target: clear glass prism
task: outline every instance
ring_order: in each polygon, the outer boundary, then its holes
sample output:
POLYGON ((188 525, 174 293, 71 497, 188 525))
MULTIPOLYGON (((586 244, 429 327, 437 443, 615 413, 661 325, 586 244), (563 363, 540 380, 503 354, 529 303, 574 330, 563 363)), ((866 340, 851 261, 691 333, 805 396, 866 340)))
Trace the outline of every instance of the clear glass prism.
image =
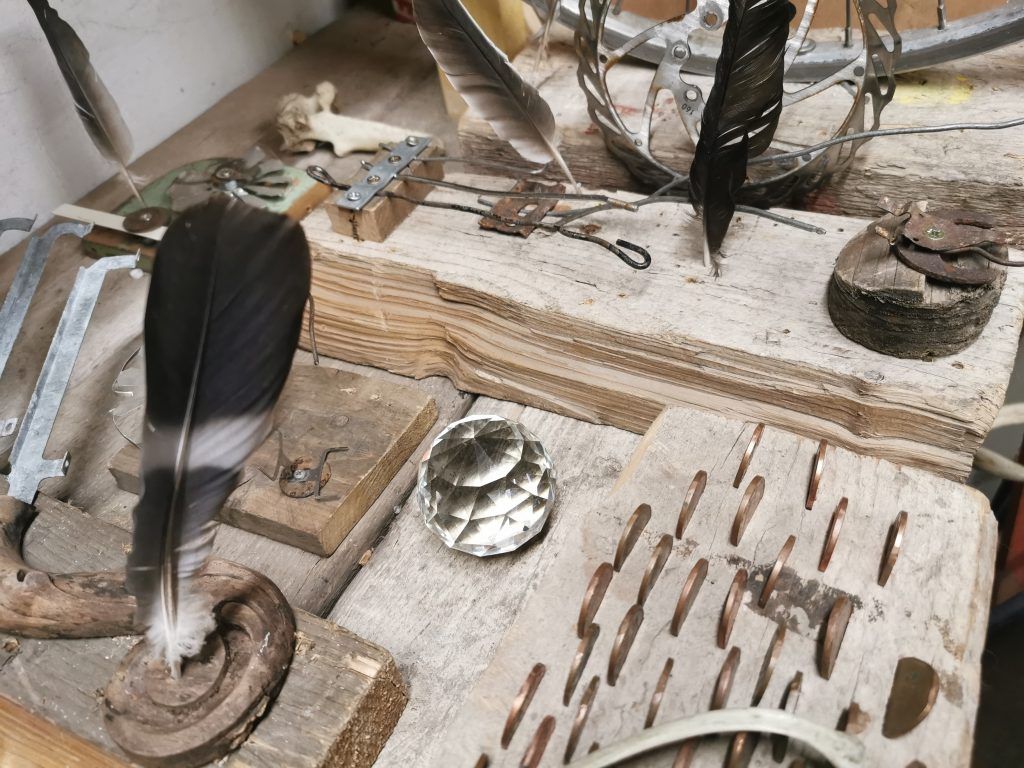
POLYGON ((545 525, 554 501, 555 474, 550 457, 536 436, 520 424, 499 416, 482 415, 468 417, 452 423, 436 437, 419 464, 417 495, 426 525, 451 548, 478 556, 489 556, 513 551, 538 534, 545 525))

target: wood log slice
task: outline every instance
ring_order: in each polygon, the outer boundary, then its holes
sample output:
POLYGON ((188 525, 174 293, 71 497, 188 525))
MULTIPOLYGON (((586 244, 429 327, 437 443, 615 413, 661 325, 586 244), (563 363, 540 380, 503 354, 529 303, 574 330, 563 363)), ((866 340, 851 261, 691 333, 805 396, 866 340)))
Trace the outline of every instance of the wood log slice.
POLYGON ((986 268, 998 271, 998 277, 986 286, 966 287, 942 284, 900 262, 891 252, 887 239, 875 231, 876 224, 872 223, 850 241, 841 251, 828 287, 828 309, 833 323, 844 336, 870 349, 895 357, 927 360, 951 355, 964 349, 974 342, 985 328, 999 300, 1006 277, 1006 268, 989 262, 986 268))

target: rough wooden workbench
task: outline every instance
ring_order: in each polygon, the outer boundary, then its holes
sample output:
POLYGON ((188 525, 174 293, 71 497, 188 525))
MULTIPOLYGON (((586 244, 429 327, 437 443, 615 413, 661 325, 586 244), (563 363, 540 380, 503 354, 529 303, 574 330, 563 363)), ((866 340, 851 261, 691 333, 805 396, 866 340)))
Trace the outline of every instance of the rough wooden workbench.
MULTIPOLYGON (((448 551, 422 527, 410 495, 418 450, 332 558, 322 558, 225 525, 217 538, 217 554, 257 569, 275 580, 294 606, 331 619, 392 651, 410 688, 411 702, 379 765, 416 766, 420 745, 443 732, 446 717, 456 712, 470 686, 487 667, 504 631, 514 622, 545 565, 545 556, 562 545, 568 531, 555 512, 549 533, 519 556, 482 562, 448 551), (390 614, 379 599, 381 589, 399 590, 404 612, 390 614), (397 513, 400 521, 374 551, 366 574, 359 567, 397 513)), ((269 128, 279 96, 295 91, 310 91, 320 80, 331 79, 338 87, 344 112, 438 133, 450 144, 453 132, 443 118, 436 72, 412 28, 392 23, 358 7, 134 163, 133 173, 152 179, 183 163, 202 157, 240 154, 257 142, 278 146, 269 128)), ((106 412, 114 403, 110 387, 119 368, 138 343, 147 282, 116 273, 109 276, 50 444, 51 452, 72 451, 70 476, 44 484, 43 491, 69 502, 100 524, 128 528, 134 496, 118 491, 105 465, 122 443, 106 412)), ((325 364, 422 388, 435 398, 440 412, 435 430, 467 412, 495 412, 522 418, 542 436, 560 468, 559 502, 581 507, 604 500, 641 438, 637 435, 506 402, 465 396, 442 378, 415 382, 373 369, 325 360, 325 364)), ((63 242, 55 249, 0 388, 1 417, 19 415, 24 409, 77 268, 89 262, 73 243, 63 242)), ((121 201, 125 193, 115 180, 93 191, 82 204, 108 210, 121 201)), ((27 558, 42 563, 54 561, 43 530, 28 537, 27 558)), ((0 257, 0 292, 8 286, 25 247, 19 247, 0 257)), ((319 153, 308 161, 327 165, 340 178, 355 166, 319 153)), ((80 735, 96 722, 51 716, 80 735)), ((59 713, 62 704, 58 690, 52 700, 40 701, 39 710, 59 713)), ((0 675, 24 675, 25 666, 0 663, 0 675)), ((6 217, 46 212, 4 211, 6 217)), ((74 700, 79 707, 85 699, 78 690, 74 700)))

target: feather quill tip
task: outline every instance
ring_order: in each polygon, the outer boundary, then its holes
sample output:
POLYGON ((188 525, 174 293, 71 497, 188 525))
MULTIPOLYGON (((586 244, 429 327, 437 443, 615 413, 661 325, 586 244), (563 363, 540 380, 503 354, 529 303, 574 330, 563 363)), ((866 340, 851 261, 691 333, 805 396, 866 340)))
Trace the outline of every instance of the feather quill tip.
POLYGON ((168 621, 158 605, 150 606, 142 616, 147 627, 146 638, 149 644, 152 659, 164 661, 173 679, 180 678, 183 660, 197 656, 201 652, 209 635, 216 629, 216 622, 208 596, 190 592, 179 595, 178 614, 174 623, 168 621))

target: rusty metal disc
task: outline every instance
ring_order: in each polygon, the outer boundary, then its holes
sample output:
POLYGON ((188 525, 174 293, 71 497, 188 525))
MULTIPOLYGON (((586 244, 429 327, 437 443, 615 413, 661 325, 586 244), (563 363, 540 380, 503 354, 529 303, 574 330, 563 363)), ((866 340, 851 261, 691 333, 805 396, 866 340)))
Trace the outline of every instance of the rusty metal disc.
POLYGON ((759 475, 753 478, 744 493, 742 497, 734 519, 730 534, 730 541, 733 546, 738 546, 749 522, 761 501, 765 490, 765 478, 759 475))
POLYGON ((717 640, 718 648, 726 649, 742 600, 742 596, 748 580, 748 572, 744 569, 739 569, 733 580, 724 605, 719 625, 717 640))
POLYGON ((555 729, 556 723, 554 716, 548 715, 542 720, 525 752, 520 764, 521 768, 538 768, 543 758, 544 753, 550 741, 555 729))
POLYGON ((651 518, 651 508, 649 504, 640 504, 628 520, 616 548, 613 564, 613 568, 616 572, 620 571, 626 559, 633 549, 641 533, 651 518))
POLYGON ((564 763, 569 763, 577 748, 589 715, 600 684, 600 677, 595 675, 591 680, 581 698, 571 729, 564 756, 564 763))
POLYGON ((885 738, 897 738, 908 733, 923 721, 931 711, 936 701, 939 689, 939 677, 932 666, 922 660, 912 657, 903 657, 898 661, 886 709, 882 731, 885 738))
POLYGON ((759 607, 764 608, 776 586, 787 561, 792 552, 796 542, 796 536, 790 535, 784 544, 767 578, 758 603, 759 607))
POLYGON ((848 497, 843 497, 839 502, 831 518, 821 556, 819 561, 818 568, 819 572, 825 572, 830 562, 838 541, 848 506, 848 497))
POLYGON ((764 423, 759 423, 754 430, 742 457, 733 482, 733 487, 738 488, 748 468, 754 453, 762 437, 765 427, 764 423))
POLYGON ((675 532, 675 538, 681 539, 696 507, 701 498, 706 486, 708 476, 706 471, 700 470, 695 475, 688 489, 687 493, 680 511, 675 532))
POLYGON ((717 678, 710 709, 714 710, 723 708, 727 704, 741 656, 740 649, 734 645, 730 650, 717 678))
POLYGON ((125 231, 134 234, 143 234, 168 225, 171 219, 171 210, 160 207, 147 207, 136 210, 124 217, 123 224, 125 231))
POLYGON ((610 686, 615 685, 644 618, 644 612, 642 606, 635 604, 629 608, 622 621, 613 644, 608 666, 607 681, 610 686))
POLYGON ((501 745, 503 749, 507 749, 511 742, 546 672, 545 664, 537 663, 531 670, 513 701, 502 732, 501 745))
POLYGON ((600 628, 598 624, 591 624, 586 631, 578 646, 571 664, 563 694, 563 706, 567 706, 582 676, 599 636, 600 628))
POLYGON ((590 580, 581 605, 576 627, 578 637, 582 639, 587 628, 592 624, 609 586, 614 572, 612 564, 606 562, 599 565, 590 580))
MULTIPOLYGON (((973 287, 988 285, 998 279, 1001 273, 999 269, 993 267, 983 256, 973 253, 959 254, 953 257, 916 247, 910 243, 903 241, 895 245, 894 250, 900 261, 916 271, 940 282, 973 287)), ((1005 259, 1007 254, 1004 246, 1001 257, 1005 259)))
POLYGON ((649 728, 653 726, 662 702, 667 685, 669 681, 674 664, 674 660, 668 657, 657 682, 649 704, 645 720, 644 729, 649 728))
POLYGON ((695 564, 691 570, 683 586, 679 596, 670 627, 670 634, 677 637, 682 624, 686 618, 699 591, 708 573, 708 559, 701 558, 695 564))
POLYGON ((816 500, 821 480, 823 475, 825 459, 828 445, 827 440, 821 440, 818 447, 812 467, 812 472, 808 487, 805 503, 805 509, 811 510, 816 500))
POLYGON ((878 580, 879 586, 885 587, 902 548, 908 521, 908 513, 901 510, 890 528, 878 580))
POLYGON ((660 538, 653 551, 642 578, 638 594, 637 603, 642 606, 646 601, 658 578, 662 572, 672 550, 673 539, 668 533, 660 538))
POLYGON ((830 612, 825 631, 819 663, 819 671, 822 677, 827 680, 831 677, 853 610, 852 602, 843 594, 835 602, 830 612))

